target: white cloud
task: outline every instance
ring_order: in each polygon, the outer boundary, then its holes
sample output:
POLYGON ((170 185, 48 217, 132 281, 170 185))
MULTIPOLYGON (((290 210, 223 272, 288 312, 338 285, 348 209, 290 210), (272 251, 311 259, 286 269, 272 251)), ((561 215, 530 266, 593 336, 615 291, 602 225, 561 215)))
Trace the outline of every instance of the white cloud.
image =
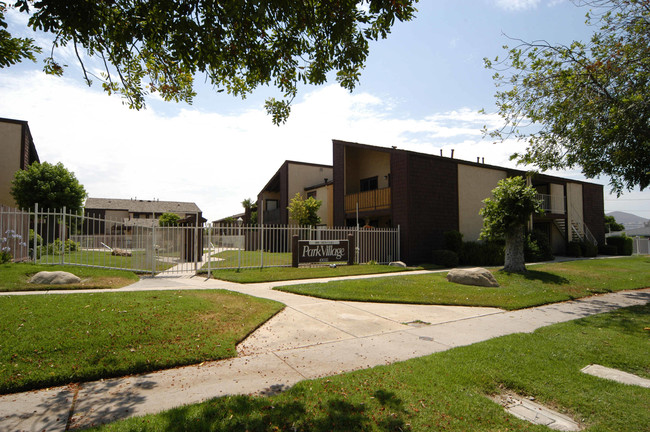
POLYGON ((541 0, 495 0, 495 4, 500 8, 504 9, 508 11, 518 11, 536 8, 540 1, 541 0))

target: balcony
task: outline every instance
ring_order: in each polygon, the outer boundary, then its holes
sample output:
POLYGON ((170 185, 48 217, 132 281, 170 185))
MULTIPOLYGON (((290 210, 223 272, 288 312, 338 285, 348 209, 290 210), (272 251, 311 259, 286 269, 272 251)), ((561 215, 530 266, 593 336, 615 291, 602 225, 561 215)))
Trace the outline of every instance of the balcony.
POLYGON ((356 207, 358 202, 360 212, 387 209, 391 208, 391 187, 377 189, 353 194, 345 195, 345 213, 352 213, 356 211, 356 207))
POLYGON ((565 203, 565 197, 560 195, 537 194, 537 199, 541 201, 543 210, 547 213, 554 214, 566 214, 565 203))

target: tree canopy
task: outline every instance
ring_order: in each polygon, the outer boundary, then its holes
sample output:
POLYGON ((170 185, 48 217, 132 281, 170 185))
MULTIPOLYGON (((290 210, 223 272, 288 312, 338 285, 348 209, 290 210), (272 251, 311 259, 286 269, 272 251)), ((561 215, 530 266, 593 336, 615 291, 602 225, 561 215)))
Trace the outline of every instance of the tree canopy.
POLYGON ((169 212, 164 212, 159 218, 159 226, 178 226, 180 218, 181 217, 177 214, 169 212))
POLYGON ((299 225, 304 225, 315 226, 321 223, 321 219, 317 214, 323 202, 310 197, 305 200, 299 193, 297 193, 290 201, 288 208, 290 219, 294 220, 299 225))
POLYGON ((499 181, 496 188, 492 192, 492 198, 488 198, 483 201, 485 205, 480 211, 484 224, 481 234, 482 239, 506 239, 506 248, 504 270, 512 272, 522 272, 526 270, 524 253, 525 229, 526 224, 532 214, 538 214, 543 212, 541 202, 537 198, 537 191, 526 183, 525 179, 521 177, 511 177, 499 181))
POLYGON ((37 202, 40 208, 59 209, 64 207, 71 212, 76 212, 80 211, 87 196, 85 189, 79 182, 73 173, 67 170, 60 162, 55 165, 46 162, 40 163, 34 162, 25 170, 20 170, 15 173, 10 192, 19 208, 32 209, 37 202))
POLYGON ((575 41, 569 45, 556 45, 543 41, 525 42, 519 40, 517 46, 509 50, 504 60, 485 60, 487 68, 495 70, 494 80, 497 86, 496 101, 498 112, 504 121, 502 128, 488 132, 492 136, 501 140, 511 137, 526 141, 527 147, 525 153, 512 155, 520 162, 535 165, 543 170, 581 167, 583 174, 589 178, 608 175, 613 190, 619 194, 636 186, 645 189, 650 183, 650 5, 647 0, 598 0, 577 2, 595 8, 588 15, 588 24, 599 26, 588 43, 575 41))
MULTIPOLYGON (((106 92, 122 94, 131 108, 139 109, 145 106, 145 95, 156 92, 165 100, 192 102, 195 95, 193 82, 196 74, 203 74, 208 82, 219 92, 224 91, 243 98, 260 85, 273 85, 283 94, 282 99, 269 98, 266 102, 266 108, 276 124, 286 121, 293 100, 300 84, 324 84, 329 73, 334 73, 341 86, 351 91, 357 83, 369 51, 369 41, 386 38, 396 20, 409 21, 414 17, 416 0, 318 0, 314 1, 256 0, 203 0, 121 1, 51 0, 17 0, 13 6, 22 12, 30 13, 29 27, 56 35, 50 54, 45 60, 45 71, 61 75, 64 67, 56 57, 56 49, 68 45, 72 47, 83 70, 85 80, 90 86, 91 78, 98 79, 106 92), (94 68, 86 68, 83 55, 98 59, 104 70, 98 75, 91 72, 94 68)), ((12 38, 7 31, 0 33, 0 48, 7 46, 9 50, 0 49, 0 67, 12 64, 24 58, 32 59, 39 49, 31 39, 12 38)), ((0 27, 3 23, 4 10, 0 8, 0 27)))
POLYGON ((623 231, 625 230, 625 226, 617 222, 614 216, 610 216, 606 215, 604 216, 605 226, 605 232, 610 232, 623 231))

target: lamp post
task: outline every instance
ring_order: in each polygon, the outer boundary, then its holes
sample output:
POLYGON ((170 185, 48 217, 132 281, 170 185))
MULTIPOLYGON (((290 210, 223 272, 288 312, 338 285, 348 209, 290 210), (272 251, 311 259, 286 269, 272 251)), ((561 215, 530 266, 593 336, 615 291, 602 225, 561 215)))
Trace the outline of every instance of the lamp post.
POLYGON ((235 221, 237 221, 238 229, 238 271, 240 270, 241 264, 241 243, 240 245, 241 237, 241 228, 243 221, 244 220, 240 217, 235 221))

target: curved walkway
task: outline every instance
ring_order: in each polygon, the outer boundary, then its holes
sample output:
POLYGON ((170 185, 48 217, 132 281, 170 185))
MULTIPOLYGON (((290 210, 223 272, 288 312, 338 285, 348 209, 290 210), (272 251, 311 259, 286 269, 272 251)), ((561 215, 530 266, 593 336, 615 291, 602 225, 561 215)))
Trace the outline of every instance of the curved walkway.
MULTIPOLYGON (((300 381, 422 356, 512 333, 531 332, 540 327, 613 310, 618 308, 650 302, 650 289, 620 292, 534 308, 509 312, 494 308, 406 305, 332 301, 273 291, 274 286, 305 281, 268 283, 245 285, 198 278, 186 279, 146 279, 119 290, 124 291, 174 289, 227 289, 279 301, 287 305, 284 311, 274 317, 238 346, 239 357, 232 359, 139 375, 29 392, 0 396, 0 430, 13 431, 17 430, 62 431, 159 411, 228 394, 274 394, 300 381)), ((47 291, 52 295, 63 292, 47 291)))

